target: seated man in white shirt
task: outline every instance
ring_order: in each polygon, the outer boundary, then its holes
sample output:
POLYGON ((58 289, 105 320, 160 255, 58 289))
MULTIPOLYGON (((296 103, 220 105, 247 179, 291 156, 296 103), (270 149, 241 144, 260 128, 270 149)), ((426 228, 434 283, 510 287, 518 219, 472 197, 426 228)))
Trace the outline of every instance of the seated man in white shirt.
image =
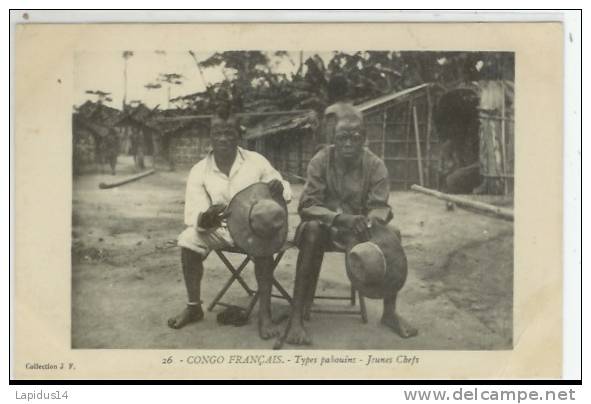
MULTIPOLYGON (((262 155, 255 152, 242 149, 238 145, 240 138, 240 126, 238 120, 233 117, 217 117, 212 118, 211 131, 211 139, 212 151, 191 169, 187 183, 184 213, 186 229, 179 235, 178 244, 181 248, 181 263, 188 296, 187 305, 181 313, 169 319, 167 324, 172 328, 178 329, 188 324, 202 320, 204 315, 201 305, 200 289, 203 272, 203 261, 212 250, 233 246, 233 241, 224 222, 226 216, 225 208, 235 194, 252 184, 259 182, 268 182, 273 198, 283 198, 286 202, 292 198, 289 185, 262 155)), ((270 301, 273 276, 272 271, 272 257, 255 257, 255 273, 260 293, 258 326, 261 338, 268 339, 279 335, 279 330, 271 321, 270 301)))

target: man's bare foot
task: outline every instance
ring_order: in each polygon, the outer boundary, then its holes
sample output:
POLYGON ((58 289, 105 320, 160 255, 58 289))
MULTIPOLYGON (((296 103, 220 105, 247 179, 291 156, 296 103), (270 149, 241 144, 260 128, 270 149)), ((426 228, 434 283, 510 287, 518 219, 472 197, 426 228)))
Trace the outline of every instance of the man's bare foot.
POLYGON ((286 343, 294 345, 311 345, 312 341, 307 331, 302 324, 296 321, 289 326, 286 338, 286 343))
POLYGON ((203 311, 201 306, 187 306, 179 315, 173 317, 168 320, 168 326, 174 329, 179 329, 188 324, 192 323, 197 322, 203 319, 204 315, 203 311))
POLYGON ((408 338, 416 336, 418 334, 418 330, 409 324, 402 318, 398 314, 388 315, 384 314, 381 319, 381 323, 389 327, 402 338, 408 338))
POLYGON ((258 323, 259 335, 261 339, 265 340, 276 337, 280 336, 281 332, 280 328, 269 318, 263 318, 259 316, 258 323))

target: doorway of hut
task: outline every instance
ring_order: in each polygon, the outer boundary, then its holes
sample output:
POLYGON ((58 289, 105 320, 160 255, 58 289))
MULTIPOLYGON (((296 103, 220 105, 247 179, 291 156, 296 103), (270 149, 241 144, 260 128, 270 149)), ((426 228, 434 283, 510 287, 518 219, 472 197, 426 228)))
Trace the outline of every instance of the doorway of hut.
POLYGON ((482 185, 482 178, 480 174, 479 147, 479 97, 477 92, 470 88, 457 88, 444 93, 439 100, 434 116, 434 123, 440 140, 438 173, 440 178, 439 187, 441 191, 453 194, 463 194, 480 193, 482 185))

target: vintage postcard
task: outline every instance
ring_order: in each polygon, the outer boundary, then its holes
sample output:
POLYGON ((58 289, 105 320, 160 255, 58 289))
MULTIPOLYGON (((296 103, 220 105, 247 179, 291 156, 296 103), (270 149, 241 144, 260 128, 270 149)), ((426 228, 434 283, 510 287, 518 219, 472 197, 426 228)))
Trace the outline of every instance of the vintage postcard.
POLYGON ((16 25, 14 73, 16 254, 13 275, 14 379, 463 379, 561 378, 562 359, 562 239, 563 33, 561 23, 93 24, 27 24, 16 25))

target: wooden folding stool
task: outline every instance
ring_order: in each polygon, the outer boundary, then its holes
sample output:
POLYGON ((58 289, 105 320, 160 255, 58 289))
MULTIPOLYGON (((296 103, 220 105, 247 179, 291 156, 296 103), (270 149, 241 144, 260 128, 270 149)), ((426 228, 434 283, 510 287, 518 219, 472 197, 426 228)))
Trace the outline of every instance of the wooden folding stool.
MULTIPOLYGON (((211 312, 217 305, 226 307, 233 306, 237 306, 222 301, 220 301, 234 282, 238 282, 251 299, 245 308, 247 317, 249 317, 258 301, 259 295, 258 290, 251 288, 243 278, 242 273, 251 261, 254 259, 244 251, 236 247, 214 250, 217 255, 231 274, 230 278, 226 282, 209 305, 207 309, 211 312), (226 255, 227 253, 238 254, 245 256, 236 268, 226 255)), ((279 282, 273 276, 273 286, 280 294, 272 294, 272 297, 281 298, 288 301, 291 305, 292 298, 279 282)), ((294 245, 288 243, 275 255, 272 269, 275 270, 287 250, 294 245)))

